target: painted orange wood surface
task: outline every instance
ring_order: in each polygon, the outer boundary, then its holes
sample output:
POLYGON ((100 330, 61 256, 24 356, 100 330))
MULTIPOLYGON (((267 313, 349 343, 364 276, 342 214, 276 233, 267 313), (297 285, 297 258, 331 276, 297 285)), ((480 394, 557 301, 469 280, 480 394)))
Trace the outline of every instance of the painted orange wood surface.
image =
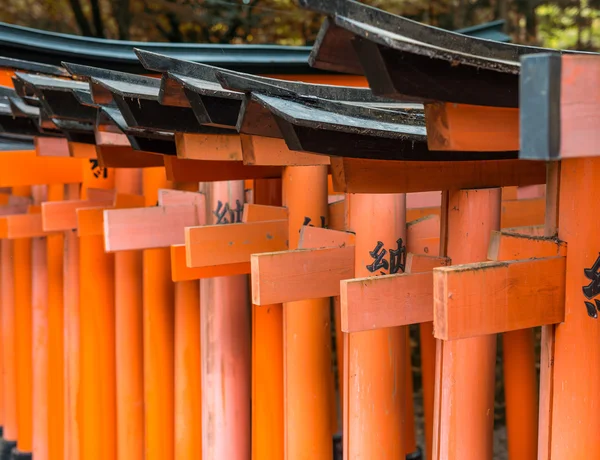
POLYGON ((42 203, 42 225, 45 232, 56 231, 76 230, 77 226, 77 209, 104 206, 108 207, 113 205, 113 199, 104 199, 99 201, 85 200, 69 200, 58 202, 48 202, 42 203))
POLYGON ((254 222, 274 220, 283 220, 288 218, 288 212, 287 208, 276 206, 271 206, 255 204, 250 204, 246 203, 243 210, 242 221, 246 223, 250 222, 254 222))
POLYGON ((64 157, 69 157, 70 154, 69 149, 68 142, 65 138, 53 137, 36 137, 34 139, 35 151, 37 156, 64 157))
MULTIPOLYGON (((496 347, 496 335, 490 335, 461 340, 449 341, 438 340, 436 363, 433 442, 433 460, 478 460, 492 458, 493 436, 496 347)), ((490 188, 479 190, 453 190, 444 193, 442 208, 442 229, 440 254, 451 258, 454 265, 486 260, 491 230, 499 230, 501 210, 501 188, 490 188)))
MULTIPOLYGON (((343 443, 344 455, 348 458, 404 458, 407 446, 404 440, 406 400, 405 392, 406 374, 406 328, 396 327, 363 332, 344 334, 344 350, 343 443), (373 359, 374 356, 385 356, 389 359, 373 359), (364 429, 376 426, 378 430, 364 429)), ((388 274, 390 269, 389 263, 372 272, 367 268, 376 262, 372 255, 377 247, 387 250, 379 253, 387 258, 388 249, 396 249, 400 238, 404 241, 406 237, 406 220, 405 195, 378 195, 358 194, 351 196, 349 230, 356 232, 355 261, 355 276, 360 277, 388 274)))
POLYGON ((175 139, 177 151, 177 157, 183 159, 205 160, 216 161, 242 161, 242 148, 239 134, 203 134, 175 133, 175 139))
POLYGON ((354 273, 354 246, 330 248, 308 249, 257 254, 251 255, 252 279, 252 302, 257 305, 265 305, 309 299, 336 296, 340 294, 340 280, 352 278, 354 273))
POLYGON ((191 268, 187 266, 186 257, 186 245, 171 245, 171 272, 172 280, 176 282, 181 281, 196 280, 206 278, 210 278, 224 276, 231 276, 251 273, 250 261, 244 262, 203 267, 197 267, 191 268))
POLYGON ((97 157, 96 146, 93 144, 89 144, 77 142, 73 142, 69 141, 68 146, 71 157, 78 159, 96 159, 97 157))
POLYGON ((536 236, 544 236, 545 232, 544 225, 536 225, 532 226, 525 226, 511 227, 503 228, 502 230, 507 233, 512 233, 521 235, 536 236))
POLYGON ((16 347, 16 326, 14 288, 13 247, 14 241, 0 240, 2 263, 0 267, 2 278, 1 296, 2 302, 1 306, 2 310, 1 320, 2 324, 2 361, 3 373, 2 377, 3 437, 6 441, 11 441, 16 443, 18 431, 17 420, 17 403, 16 399, 17 389, 16 370, 17 366, 16 347))
POLYGON ((452 340, 515 330, 562 322, 564 318, 564 257, 549 257, 549 258, 503 262, 487 262, 434 269, 434 333, 436 337, 445 340, 452 340))
POLYGON ((80 367, 81 377, 80 392, 77 396, 78 404, 81 404, 81 418, 77 420, 81 425, 81 435, 80 454, 82 459, 99 459, 114 458, 116 454, 116 438, 117 434, 116 421, 116 391, 114 273, 114 256, 104 252, 102 235, 80 236, 80 277, 79 281, 80 293, 79 303, 80 309, 80 350, 81 362, 80 367))
POLYGON ((467 188, 479 188, 499 185, 533 185, 545 182, 545 165, 541 162, 518 160, 502 160, 443 162, 431 162, 372 160, 332 157, 331 162, 332 175, 335 190, 350 193, 403 193, 432 191, 454 187, 467 188))
POLYGON ((436 267, 449 264, 449 260, 445 258, 413 255, 409 254, 411 260, 407 260, 407 273, 353 279, 340 282, 341 300, 341 326, 343 332, 355 332, 427 322, 433 320, 433 275, 431 270, 436 267), (410 271, 408 264, 411 263, 410 271))
POLYGON ((248 166, 238 161, 227 161, 191 160, 181 159, 170 156, 164 156, 167 179, 176 181, 189 182, 202 182, 232 180, 254 179, 259 178, 274 178, 281 177, 282 168, 278 166, 248 166))
MULTIPOLYGON (((251 377, 252 411, 251 415, 252 451, 252 459, 277 460, 283 457, 284 427, 283 418, 283 337, 282 330, 283 312, 281 304, 265 306, 259 306, 252 304, 252 362, 251 377)), ((285 218, 287 218, 287 208, 280 208, 282 181, 279 179, 255 180, 253 184, 253 198, 255 203, 264 208, 285 210, 285 218)), ((259 213, 254 212, 250 218, 260 219, 259 213)), ((246 204, 244 208, 245 214, 250 205, 246 204)))
MULTIPOLYGON (((206 200, 205 195, 198 192, 187 191, 171 189, 158 189, 158 206, 190 205, 194 205, 198 207, 198 209, 204 209, 206 200)), ((204 216, 202 214, 200 217, 203 222, 204 216)))
POLYGON ((501 261, 558 256, 567 256, 567 247, 566 243, 561 241, 556 238, 552 238, 512 233, 506 230, 492 232, 488 252, 488 260, 501 261))
MULTIPOLYGON (((32 452, 36 459, 49 460, 49 399, 50 395, 49 390, 49 346, 48 287, 47 245, 45 237, 32 238, 32 372, 32 452)), ((41 219, 39 225, 41 229, 41 219)))
POLYGON ((330 157, 326 155, 320 155, 290 150, 283 139, 240 134, 244 164, 249 165, 274 166, 297 166, 326 165, 330 165, 330 157))
POLYGON ((347 218, 346 213, 346 201, 342 200, 328 205, 329 222, 328 227, 333 230, 344 231, 347 227, 346 222, 347 218))
MULTIPOLYGON (((247 276, 230 276, 202 280, 200 285, 201 299, 200 325, 201 329, 202 401, 202 456, 203 460, 238 459, 248 459, 251 454, 251 334, 247 276)), ((220 202, 233 206, 236 201, 244 202, 244 183, 240 181, 221 182, 201 184, 201 190, 207 195, 206 222, 215 225, 218 219, 214 212, 220 202)), ((220 225, 224 229, 233 225, 220 225)))
POLYGON ((14 279, 14 290, 16 333, 15 347, 17 364, 16 370, 17 420, 18 430, 17 449, 21 452, 32 452, 32 446, 32 354, 32 278, 31 239, 15 239, 13 249, 14 279))
POLYGON ((502 201, 502 207, 501 228, 521 226, 525 226, 542 225, 544 221, 545 209, 545 198, 535 198, 533 199, 525 199, 502 201))
POLYGON ((144 151, 136 150, 129 146, 103 146, 97 145, 96 150, 99 166, 106 168, 138 168, 162 166, 165 163, 162 155, 144 151))
POLYGON ((302 226, 300 233, 299 243, 298 245, 300 249, 322 248, 329 247, 336 247, 340 248, 345 247, 354 246, 355 242, 355 235, 351 233, 317 227, 307 226, 302 226))
POLYGON ((440 220, 439 215, 429 215, 416 220, 407 222, 406 236, 407 240, 406 242, 407 252, 417 254, 424 254, 432 256, 437 256, 439 249, 440 220))
MULTIPOLYGON (((569 252, 566 265, 566 288, 565 321, 555 327, 553 391, 551 398, 552 407, 549 458, 600 458, 600 446, 593 441, 593 424, 600 422, 600 414, 596 409, 600 404, 600 398, 595 390, 600 383, 600 366, 594 365, 600 361, 600 351, 589 344, 597 343, 600 333, 600 325, 594 312, 598 296, 591 299, 584 295, 583 288, 596 285, 597 275, 594 265, 600 253, 597 236, 600 232, 600 220, 596 217, 600 211, 600 202, 594 197, 600 189, 597 178, 600 173, 600 158, 562 160, 560 170, 558 229, 558 238, 567 242, 569 252), (584 302, 592 303, 591 309, 584 302)), ((566 77, 572 82, 582 69, 574 66, 566 72, 563 68, 563 89, 566 77)), ((543 361, 544 367, 553 364, 543 361)), ((590 82, 598 78, 594 75, 590 82)), ((554 197, 550 194, 549 201, 554 197)))
MULTIPOLYGON (((134 460, 143 460, 145 443, 144 430, 144 398, 143 365, 143 261, 142 251, 123 251, 115 254, 115 336, 116 362, 117 434, 117 458, 128 458, 134 460)), ((144 200, 142 194, 142 171, 135 169, 121 169, 115 171, 115 188, 121 194, 135 194, 144 200)))
POLYGON ((202 459, 202 453, 201 369, 200 330, 200 296, 198 279, 175 283, 175 325, 174 336, 175 342, 174 357, 175 400, 174 404, 175 442, 175 459, 202 459))
POLYGON ((126 250, 147 249, 165 247, 175 244, 181 244, 185 243, 184 228, 199 225, 198 215, 199 211, 197 206, 191 205, 177 205, 171 206, 136 208, 104 211, 104 238, 106 250, 110 252, 126 250))
POLYGON ((14 215, 0 218, 0 237, 11 239, 26 238, 41 237, 46 235, 46 233, 42 227, 42 215, 35 213, 33 214, 28 214, 14 215))
POLYGON ((186 227, 185 232, 185 241, 187 252, 187 266, 192 267, 205 267, 223 264, 246 262, 250 260, 251 254, 283 250, 287 249, 288 241, 287 220, 279 220, 236 224, 218 225, 210 225, 199 227, 186 227))
POLYGON ((519 110, 514 108, 487 107, 443 102, 425 104, 425 115, 427 131, 428 149, 437 151, 519 151, 519 110))
POLYGON ((40 184, 53 184, 74 183, 83 181, 84 163, 82 160, 72 158, 52 157, 44 157, 36 156, 33 150, 31 152, 15 153, 7 153, 5 152, 0 155, 0 187, 11 186, 26 186, 40 184))
MULTIPOLYGON (((331 357, 331 331, 330 300, 326 298, 283 303, 284 422, 284 453, 286 460, 301 460, 307 458, 318 460, 330 460, 332 453, 332 436, 337 423, 335 412, 334 385, 331 357)), ((289 249, 297 249, 302 225, 309 219, 315 225, 320 225, 321 219, 327 226, 328 216, 327 189, 327 166, 322 166, 285 167, 283 182, 283 203, 289 210, 289 249)))

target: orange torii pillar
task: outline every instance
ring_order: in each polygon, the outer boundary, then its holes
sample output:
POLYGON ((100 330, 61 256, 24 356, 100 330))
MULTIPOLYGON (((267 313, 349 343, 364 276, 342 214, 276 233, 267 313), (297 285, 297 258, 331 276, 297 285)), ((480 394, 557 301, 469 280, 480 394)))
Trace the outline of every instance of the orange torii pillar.
MULTIPOLYGON (((193 279, 180 280, 173 277, 173 281, 182 281, 175 284, 174 328, 170 337, 174 352, 174 363, 173 386, 179 390, 170 395, 174 402, 172 417, 162 423, 171 422, 175 441, 173 454, 177 458, 197 458, 200 454, 200 368, 199 350, 200 337, 198 281, 193 279)), ((159 251, 172 245, 184 243, 185 226, 199 225, 199 219, 204 219, 204 196, 198 193, 169 190, 154 190, 158 195, 158 206, 104 211, 105 249, 118 255, 140 250, 151 251, 159 251)), ((156 400, 151 400, 155 404, 145 410, 155 423, 160 407, 156 405, 156 400)), ((167 268, 170 272, 171 260, 167 268)))
MULTIPOLYGON (((433 448, 434 460, 478 460, 492 458, 495 377, 496 335, 489 335, 462 340, 438 342, 436 366, 435 410, 433 448)), ((440 254, 450 256, 454 265, 486 260, 491 231, 500 229, 501 191, 498 187, 478 190, 453 190, 444 193, 442 208, 442 233, 440 254)))
MULTIPOLYGON (((250 409, 251 385, 251 332, 247 277, 242 275, 202 279, 200 286, 201 359, 202 371, 202 459, 207 460, 218 460, 222 459, 241 460, 251 458, 250 409)), ((241 211, 244 200, 244 181, 202 183, 200 188, 206 197, 206 224, 221 224, 241 221, 241 211)))
MULTIPOLYGON (((331 331, 330 298, 320 298, 286 303, 283 307, 284 409, 284 447, 286 460, 297 460, 309 457, 315 459, 332 459, 332 444, 333 434, 336 425, 331 352, 331 331)), ((289 249, 297 249, 300 231, 302 225, 328 226, 327 189, 327 166, 288 166, 283 171, 283 203, 289 210, 289 249)))
MULTIPOLYGON (((142 251, 123 251, 115 254, 115 334, 116 368, 117 428, 117 458, 125 458, 133 460, 144 460, 144 409, 143 348, 142 269, 142 251)), ((142 169, 115 169, 115 187, 117 192, 138 195, 142 194, 142 169)))

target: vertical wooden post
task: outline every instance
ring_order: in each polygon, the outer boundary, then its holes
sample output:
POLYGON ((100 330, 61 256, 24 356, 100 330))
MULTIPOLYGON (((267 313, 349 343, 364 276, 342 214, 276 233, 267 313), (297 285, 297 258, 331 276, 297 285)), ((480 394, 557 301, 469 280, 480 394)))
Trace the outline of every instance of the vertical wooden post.
POLYGON ((523 329, 502 333, 503 349, 504 387, 506 407, 506 423, 509 458, 516 458, 526 460, 536 460, 537 456, 538 401, 537 376, 535 365, 535 354, 533 329, 523 329))
MULTIPOLYGON (((173 460, 175 451, 174 442, 174 284, 171 279, 170 266, 170 252, 168 248, 143 250, 143 321, 145 432, 146 460, 173 460)), ((153 206, 157 201, 157 189, 169 187, 163 168, 148 168, 143 170, 143 183, 146 205, 153 206)))
POLYGON ((566 289, 565 322, 557 325, 555 333, 553 391, 550 446, 549 458, 600 458, 600 445, 594 442, 594 425, 600 421, 600 415, 597 409, 600 404, 597 389, 600 384, 600 349, 590 345, 598 342, 600 335, 600 323, 598 319, 599 291, 598 287, 600 255, 600 246, 598 238, 600 231, 600 201, 594 198, 600 191, 600 184, 597 179, 600 172, 600 157, 563 160, 560 169, 560 189, 558 237, 569 244, 566 266, 566 289))
MULTIPOLYGON (((285 303, 283 307, 284 379, 284 396, 285 460, 295 460, 309 458, 317 460, 333 458, 332 440, 335 417, 333 401, 333 380, 331 354, 331 331, 330 298, 324 298, 285 303)), ((283 189, 284 205, 289 209, 289 249, 298 249, 299 233, 302 225, 326 226, 328 221, 327 194, 327 166, 294 166, 283 169, 283 189)))
POLYGON ((200 367, 201 357, 200 340, 200 296, 198 280, 175 282, 175 427, 175 459, 202 459, 202 451, 201 382, 200 367))
POLYGON ((81 387, 77 402, 82 408, 81 429, 81 458, 87 460, 116 458, 116 399, 115 326, 114 255, 104 251, 103 235, 80 236, 80 345, 81 349, 80 356, 81 387))
MULTIPOLYGON (((32 266, 32 452, 36 459, 48 460, 49 456, 48 446, 49 412, 48 406, 49 402, 49 326, 48 307, 49 303, 48 292, 47 249, 46 237, 36 237, 31 240, 32 266)), ((33 186, 34 203, 48 200, 46 196, 42 197, 40 195, 47 195, 47 187, 41 186, 33 186)))
MULTIPOLYGON (((48 414, 47 422, 48 426, 48 447, 49 459, 65 459, 65 446, 64 442, 65 430, 64 397, 65 393, 64 382, 64 309, 64 278, 63 274, 64 266, 64 235, 60 233, 47 235, 48 309, 48 414)), ((59 184, 48 186, 48 201, 54 201, 62 200, 64 196, 64 186, 59 184)))
POLYGON ((2 307, 2 327, 3 345, 2 350, 3 372, 3 400, 4 412, 2 449, 0 453, 1 460, 10 460, 11 451, 16 445, 18 431, 16 393, 16 368, 17 364, 16 357, 16 321, 15 314, 14 285, 13 246, 13 240, 2 239, 0 244, 2 249, 2 263, 1 267, 2 275, 2 287, 1 291, 2 307))
MULTIPOLYGON (((142 251, 123 251, 115 253, 115 334, 116 344, 117 448, 118 458, 137 460, 144 460, 144 425, 143 334, 142 279, 143 274, 142 251)), ((142 171, 138 169, 116 169, 115 174, 115 185, 118 193, 142 194, 142 171)))
MULTIPOLYGON (((344 454, 345 458, 402 458, 406 454, 404 439, 406 349, 406 327, 399 327, 365 332, 345 334, 344 347, 344 454), (379 427, 375 430, 364 430, 365 426, 379 427), (373 356, 385 356, 389 359, 373 359, 373 356)), ((402 272, 403 255, 406 227, 405 219, 406 211, 404 194, 374 195, 352 195, 350 218, 351 229, 356 233, 355 252, 355 276, 359 277, 402 272)))
MULTIPOLYGON (((283 315, 282 304, 259 306, 252 304, 252 460, 278 460, 283 458, 283 337, 282 333, 283 321, 283 315)), ((254 180, 254 204, 281 206, 281 179, 268 179, 266 180, 254 180)))
MULTIPOLYGON (((81 434, 82 408, 78 401, 80 386, 80 319, 79 300, 80 296, 79 267, 79 240, 75 230, 65 231, 64 242, 64 353, 64 405, 65 427, 64 434, 65 460, 80 460, 81 434)), ((67 199, 76 199, 79 194, 78 185, 68 185, 67 194, 67 199)))
MULTIPOLYGON (((454 341, 438 341, 436 365, 435 414, 433 448, 435 460, 478 460, 491 458, 493 449, 494 394, 496 344, 496 335, 486 336, 454 341)), ((440 254, 450 257, 454 265, 486 260, 491 231, 500 229, 501 188, 491 188, 478 190, 453 190, 443 194, 442 209, 442 230, 440 240, 440 254)))
MULTIPOLYGON (((250 311, 248 292, 247 275, 203 279, 200 284, 201 302, 200 300, 202 387, 202 459, 207 460, 218 460, 222 459, 241 460, 251 457, 250 434, 251 415, 250 410, 251 385, 250 374, 251 370, 250 311)), ((244 197, 244 181, 201 183, 201 189, 206 195, 206 224, 227 223, 216 217, 227 205, 232 212, 226 214, 228 223, 240 221, 244 197)))
MULTIPOLYGON (((14 282, 15 328, 16 337, 15 344, 16 368, 16 388, 18 437, 16 450, 21 453, 31 453, 32 449, 32 357, 32 277, 31 238, 14 240, 13 247, 14 282)), ((30 187, 16 187, 12 189, 15 195, 28 196, 31 192, 30 187)))
POLYGON ((432 444, 433 438, 434 412, 435 364, 436 350, 436 340, 433 334, 433 322, 426 322, 419 325, 420 335, 421 374, 422 384, 423 412, 424 412, 425 458, 429 460, 433 458, 432 444))

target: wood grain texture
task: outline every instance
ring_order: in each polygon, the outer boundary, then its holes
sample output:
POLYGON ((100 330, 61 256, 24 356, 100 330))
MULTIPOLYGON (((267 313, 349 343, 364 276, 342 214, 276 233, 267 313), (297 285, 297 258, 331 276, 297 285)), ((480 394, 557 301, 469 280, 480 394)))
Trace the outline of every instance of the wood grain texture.
POLYGON ((437 257, 409 254, 407 258, 407 273, 360 278, 340 282, 341 314, 341 326, 343 332, 356 332, 428 322, 433 320, 433 279, 432 268, 449 264, 449 259, 442 257, 437 257))
POLYGON ((252 302, 257 305, 266 305, 310 299, 337 296, 340 292, 340 281, 354 277, 354 247, 303 249, 259 254, 255 254, 251 257, 252 279, 252 302))
POLYGON ((434 334, 437 339, 453 340, 492 334, 562 322, 564 318, 565 278, 565 257, 559 257, 503 262, 487 262, 461 265, 434 269, 434 334))
POLYGON ((204 267, 243 262, 249 262, 251 254, 286 250, 288 246, 288 239, 287 220, 268 221, 236 224, 209 225, 198 227, 186 227, 185 232, 185 243, 187 251, 187 266, 192 267, 204 267))
POLYGON ((545 183, 546 178, 545 167, 543 163, 533 161, 511 160, 462 161, 458 162, 432 162, 369 160, 332 157, 331 164, 334 190, 349 193, 406 193, 454 189, 480 188, 493 186, 530 185, 545 183))

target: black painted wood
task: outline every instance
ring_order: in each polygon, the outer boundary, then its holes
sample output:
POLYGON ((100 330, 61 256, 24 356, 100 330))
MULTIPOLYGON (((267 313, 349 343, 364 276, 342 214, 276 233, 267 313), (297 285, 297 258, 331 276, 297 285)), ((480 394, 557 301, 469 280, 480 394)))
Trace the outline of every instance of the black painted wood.
POLYGON ((522 57, 522 70, 520 80, 520 158, 530 160, 560 160, 560 144, 561 122, 560 97, 561 89, 561 57, 553 54, 541 54, 522 57))
POLYGON ((68 76, 68 72, 60 66, 45 64, 37 62, 1 56, 0 57, 0 68, 4 68, 41 74, 60 76, 68 76))

